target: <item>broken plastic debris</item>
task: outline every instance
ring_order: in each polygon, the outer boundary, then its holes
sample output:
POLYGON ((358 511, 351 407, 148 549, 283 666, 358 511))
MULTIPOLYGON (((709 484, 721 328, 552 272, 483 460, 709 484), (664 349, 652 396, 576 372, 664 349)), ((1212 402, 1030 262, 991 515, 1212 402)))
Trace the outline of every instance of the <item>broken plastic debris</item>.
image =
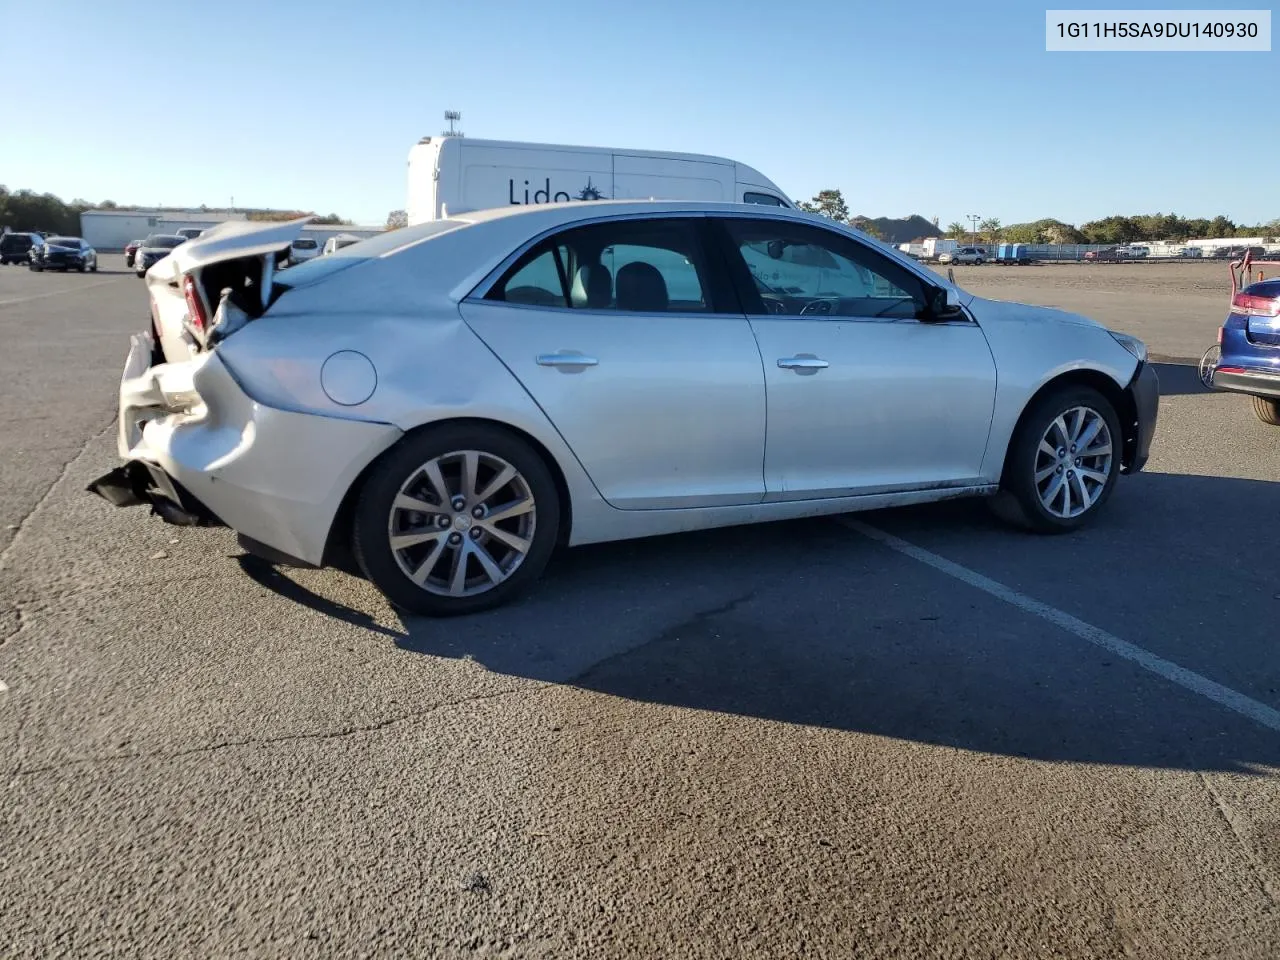
POLYGON ((167 558, 169 556, 167 552, 163 550, 158 550, 152 555, 151 560, 159 560, 167 558))

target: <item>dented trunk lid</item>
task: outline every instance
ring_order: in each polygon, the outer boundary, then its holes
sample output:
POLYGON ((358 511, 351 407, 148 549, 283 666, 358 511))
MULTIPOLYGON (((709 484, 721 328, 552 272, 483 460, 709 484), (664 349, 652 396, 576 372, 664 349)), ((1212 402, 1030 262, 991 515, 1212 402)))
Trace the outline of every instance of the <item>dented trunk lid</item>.
POLYGON ((276 279, 278 266, 311 218, 305 217, 283 222, 225 221, 178 247, 148 270, 146 276, 150 296, 154 333, 166 361, 181 360, 202 351, 249 320, 262 315, 279 291, 276 279), (201 325, 192 321, 183 286, 184 278, 191 277, 208 323, 201 325))

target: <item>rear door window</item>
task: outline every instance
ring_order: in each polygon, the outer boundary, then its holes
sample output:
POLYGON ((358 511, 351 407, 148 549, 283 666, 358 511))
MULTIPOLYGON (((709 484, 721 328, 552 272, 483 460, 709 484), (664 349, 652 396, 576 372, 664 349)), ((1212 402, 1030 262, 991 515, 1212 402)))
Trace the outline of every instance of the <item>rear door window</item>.
POLYGON ((612 312, 704 313, 712 311, 710 279, 696 221, 689 218, 621 220, 571 229, 545 241, 524 255, 492 289, 487 297, 512 303, 612 312))

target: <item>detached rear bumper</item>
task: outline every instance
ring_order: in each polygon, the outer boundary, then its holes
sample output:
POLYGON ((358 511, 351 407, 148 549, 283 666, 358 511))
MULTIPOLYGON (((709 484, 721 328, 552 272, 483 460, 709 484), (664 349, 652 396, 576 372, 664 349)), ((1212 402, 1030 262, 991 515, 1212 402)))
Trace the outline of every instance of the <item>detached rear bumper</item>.
POLYGON ((1214 389, 1273 399, 1280 399, 1280 373, 1264 371, 1227 365, 1218 367, 1213 373, 1212 384, 1214 389))
POLYGON ((188 362, 151 366, 153 342, 149 334, 135 334, 120 388, 118 451, 127 464, 96 480, 88 489, 118 506, 149 503, 166 521, 183 524, 220 523, 283 554, 316 565, 321 564, 328 535, 341 501, 364 467, 399 438, 402 432, 393 425, 286 411, 258 403, 245 394, 215 352, 205 353, 188 362))
POLYGON ((1158 418, 1159 404, 1159 380, 1154 368, 1148 363, 1142 363, 1127 389, 1133 401, 1136 418, 1136 433, 1124 473, 1136 473, 1143 469, 1148 460, 1158 418))

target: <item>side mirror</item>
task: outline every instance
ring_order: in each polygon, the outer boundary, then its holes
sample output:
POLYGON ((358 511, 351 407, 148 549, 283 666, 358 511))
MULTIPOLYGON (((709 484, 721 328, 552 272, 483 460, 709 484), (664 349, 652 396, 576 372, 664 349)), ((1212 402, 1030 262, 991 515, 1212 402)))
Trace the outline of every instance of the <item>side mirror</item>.
POLYGON ((781 240, 772 240, 768 242, 767 249, 768 256, 774 260, 778 260, 782 259, 785 249, 785 243, 781 240))
POLYGON ((921 319, 931 322, 940 322, 959 319, 964 316, 961 306, 957 303, 951 303, 947 288, 935 287, 929 289, 927 305, 924 315, 921 319))

